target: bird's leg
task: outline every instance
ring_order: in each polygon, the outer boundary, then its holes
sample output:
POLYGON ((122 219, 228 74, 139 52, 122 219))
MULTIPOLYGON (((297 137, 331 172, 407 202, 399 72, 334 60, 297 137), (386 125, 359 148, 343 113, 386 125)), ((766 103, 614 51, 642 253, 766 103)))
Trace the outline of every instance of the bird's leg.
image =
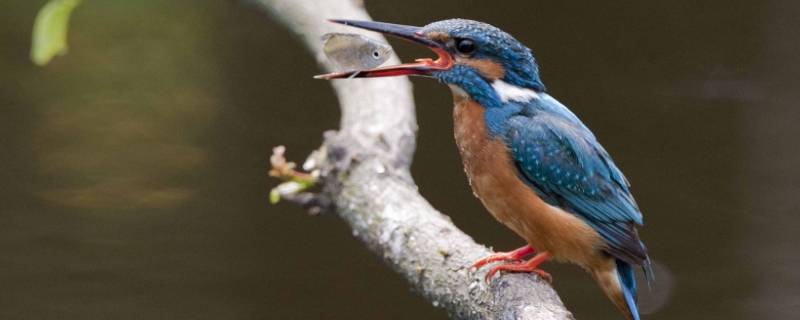
POLYGON ((488 256, 478 260, 473 263, 471 267, 477 269, 478 269, 487 264, 498 261, 513 261, 517 262, 522 261, 523 257, 536 251, 534 248, 529 245, 527 245, 512 251, 508 252, 499 252, 488 256))
POLYGON ((485 280, 488 284, 494 275, 499 271, 516 272, 530 272, 535 273, 548 282, 552 282, 552 277, 549 273, 537 268, 540 264, 547 260, 551 255, 545 251, 537 254, 529 260, 523 263, 512 263, 499 265, 492 268, 485 276, 485 280))

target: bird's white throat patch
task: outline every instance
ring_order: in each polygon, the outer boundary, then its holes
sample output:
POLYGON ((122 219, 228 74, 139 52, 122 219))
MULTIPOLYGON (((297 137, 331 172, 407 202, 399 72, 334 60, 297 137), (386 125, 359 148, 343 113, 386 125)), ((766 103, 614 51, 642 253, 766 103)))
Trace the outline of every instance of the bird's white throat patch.
POLYGON ((462 97, 467 97, 469 96, 464 90, 459 87, 455 85, 449 84, 449 88, 450 88, 454 95, 462 97))
POLYGON ((502 102, 516 101, 519 102, 527 102, 533 99, 539 99, 540 97, 535 91, 527 88, 523 88, 510 84, 498 79, 498 80, 493 81, 492 86, 493 88, 500 98, 502 102))

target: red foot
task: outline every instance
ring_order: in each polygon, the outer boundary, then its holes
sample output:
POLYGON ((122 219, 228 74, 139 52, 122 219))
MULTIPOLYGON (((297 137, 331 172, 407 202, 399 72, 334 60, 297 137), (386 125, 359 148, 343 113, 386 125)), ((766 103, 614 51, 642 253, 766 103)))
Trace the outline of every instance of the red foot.
POLYGON ((518 262, 522 261, 523 257, 531 253, 535 253, 535 249, 529 245, 527 245, 513 251, 507 252, 501 252, 493 254, 478 260, 472 264, 471 268, 478 269, 487 264, 498 261, 513 261, 518 262))
POLYGON ((524 263, 513 263, 505 264, 493 267, 485 276, 485 280, 488 284, 494 275, 499 271, 514 272, 530 272, 535 273, 547 281, 552 283, 552 277, 549 273, 537 268, 540 264, 547 260, 551 255, 547 252, 540 252, 532 258, 524 263))

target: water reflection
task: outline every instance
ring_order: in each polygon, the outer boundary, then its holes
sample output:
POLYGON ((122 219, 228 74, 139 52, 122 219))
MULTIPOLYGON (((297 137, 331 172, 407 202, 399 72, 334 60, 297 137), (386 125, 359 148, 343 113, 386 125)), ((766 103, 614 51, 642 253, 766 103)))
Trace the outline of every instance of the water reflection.
POLYGON ((78 101, 70 101, 48 105, 40 114, 40 118, 34 133, 33 141, 36 146, 37 168, 43 179, 58 182, 49 184, 37 194, 53 205, 82 208, 162 208, 173 207, 187 201, 194 193, 193 185, 185 179, 193 172, 204 169, 208 162, 208 155, 205 149, 194 144, 202 136, 215 113, 217 105, 207 99, 191 99, 192 95, 184 93, 182 98, 167 98, 156 103, 154 99, 142 99, 137 102, 105 99, 101 96, 84 97, 78 101), (154 103, 148 107, 147 102, 154 103))

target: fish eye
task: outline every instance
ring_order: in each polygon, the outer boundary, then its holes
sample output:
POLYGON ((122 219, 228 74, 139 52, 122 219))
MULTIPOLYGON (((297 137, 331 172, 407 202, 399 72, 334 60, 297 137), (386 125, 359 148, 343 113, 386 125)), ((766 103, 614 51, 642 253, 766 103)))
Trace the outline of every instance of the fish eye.
POLYGON ((468 55, 473 54, 476 49, 476 47, 475 42, 469 39, 458 39, 455 47, 459 54, 468 55))
POLYGON ((380 53, 377 51, 373 51, 372 54, 373 58, 377 58, 376 59, 380 57, 380 53))

